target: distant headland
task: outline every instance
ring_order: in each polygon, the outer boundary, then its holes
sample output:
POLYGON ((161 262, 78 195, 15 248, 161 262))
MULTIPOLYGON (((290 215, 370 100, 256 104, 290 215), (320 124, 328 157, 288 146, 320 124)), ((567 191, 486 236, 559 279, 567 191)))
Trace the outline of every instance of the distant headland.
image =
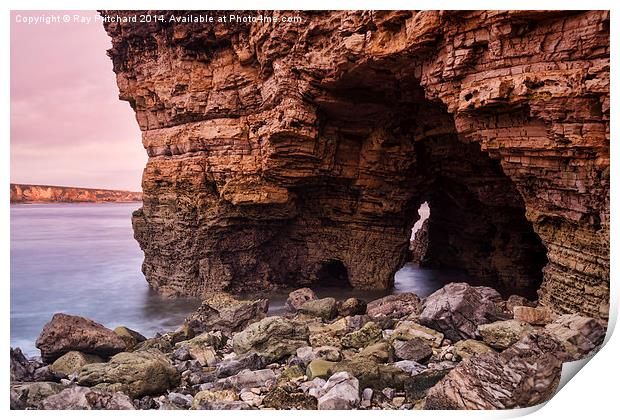
POLYGON ((142 200, 142 193, 129 191, 60 186, 21 184, 10 183, 10 203, 78 203, 82 202, 87 203, 122 202, 134 202, 142 200))

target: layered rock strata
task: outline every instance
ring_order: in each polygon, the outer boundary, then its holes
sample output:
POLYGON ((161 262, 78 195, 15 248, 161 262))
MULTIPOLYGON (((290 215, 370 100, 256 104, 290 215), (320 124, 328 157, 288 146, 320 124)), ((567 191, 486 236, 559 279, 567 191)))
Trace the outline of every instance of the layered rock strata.
POLYGON ((22 184, 10 184, 10 203, 49 203, 100 202, 133 202, 142 200, 142 193, 120 190, 95 189, 89 188, 40 185, 22 184))
MULTIPOLYGON (((112 40, 111 55, 121 97, 134 108, 149 158, 143 177, 144 205, 133 217, 135 235, 145 253, 143 270, 151 286, 165 294, 201 295, 212 290, 248 290, 282 284, 337 283, 367 289, 388 289, 395 273, 408 258, 408 240, 418 206, 426 200, 431 208, 426 259, 433 266, 465 268, 474 277, 495 281, 499 288, 538 289, 541 302, 557 310, 606 317, 609 288, 609 13, 605 11, 567 12, 535 11, 340 11, 284 13, 301 17, 303 23, 172 23, 169 18, 185 12, 166 12, 149 24, 106 22, 105 27, 112 40)), ((281 12, 261 12, 264 17, 283 16, 281 12)), ((127 16, 143 13, 123 11, 114 15, 127 16)))

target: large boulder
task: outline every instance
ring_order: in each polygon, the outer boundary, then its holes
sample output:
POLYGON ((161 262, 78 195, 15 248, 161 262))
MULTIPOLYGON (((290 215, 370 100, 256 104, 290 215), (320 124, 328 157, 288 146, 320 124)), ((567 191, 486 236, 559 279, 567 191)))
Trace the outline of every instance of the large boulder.
POLYGON ((196 334, 218 330, 225 334, 229 335, 244 328, 248 325, 265 317, 268 309, 269 303, 267 299, 261 299, 250 301, 244 300, 240 300, 230 295, 223 293, 219 293, 203 301, 199 308, 188 316, 185 321, 185 325, 196 334))
POLYGON ((474 356, 462 362, 432 388, 428 392, 423 406, 427 409, 507 409, 537 405, 547 400, 553 395, 560 379, 562 364, 567 356, 562 345, 550 335, 542 333, 534 333, 525 337, 500 354, 488 352, 478 356, 474 356))
POLYGON ((266 362, 276 361, 286 356, 295 354, 297 349, 308 345, 309 330, 306 324, 277 316, 265 318, 248 326, 246 329, 234 336, 232 341, 234 351, 238 354, 254 351, 255 353, 264 358, 266 362))
POLYGON ((95 363, 99 363, 104 362, 102 358, 96 355, 92 355, 76 351, 72 351, 65 354, 53 362, 50 368, 52 372, 55 376, 60 378, 70 376, 68 375, 79 373, 84 365, 95 363))
POLYGON ((477 329, 479 325, 490 323, 501 319, 500 313, 496 304, 496 297, 492 289, 485 287, 473 287, 466 283, 450 283, 427 297, 424 303, 423 309, 419 317, 420 324, 442 332, 446 337, 454 342, 465 339, 478 337, 477 329))
POLYGON ((76 386, 66 389, 57 394, 48 397, 43 400, 40 405, 40 409, 51 410, 134 410, 135 408, 131 399, 126 395, 120 392, 110 392, 103 390, 76 386))
POLYGON ((334 298, 328 297, 327 298, 319 299, 309 300, 305 302, 300 306, 298 310, 300 313, 316 317, 320 317, 324 320, 330 320, 334 318, 337 314, 336 301, 334 298))
POLYGON ((122 391, 133 398, 164 393, 167 390, 179 385, 180 381, 180 375, 168 359, 158 350, 152 349, 150 350, 142 350, 131 353, 126 352, 117 354, 106 363, 99 363, 89 364, 83 367, 79 374, 78 383, 85 386, 96 386, 113 391, 122 391))
POLYGON ((347 372, 340 372, 331 376, 325 385, 323 386, 322 393, 318 400, 318 410, 335 410, 356 409, 360 402, 360 396, 359 381, 347 372))
POLYGON ((480 325, 477 330, 485 343, 494 348, 499 350, 503 350, 509 347, 534 329, 529 324, 517 321, 518 320, 507 320, 505 321, 497 321, 492 323, 480 325))
POLYGON ((295 312, 299 310, 303 304, 309 301, 316 300, 317 298, 316 294, 309 288, 300 288, 289 293, 286 303, 287 308, 292 311, 295 312))
POLYGON ((33 382, 21 383, 17 382, 10 385, 10 408, 16 410, 31 408, 38 408, 42 400, 50 396, 58 393, 65 389, 67 386, 53 382, 33 382))
POLYGON ((606 328, 599 322, 595 319, 574 314, 569 314, 561 316, 552 323, 545 326, 545 330, 562 343, 574 361, 587 356, 599 347, 603 342, 606 332, 606 328))
POLYGON ((372 318, 378 318, 385 317, 395 319, 399 319, 413 315, 419 314, 422 306, 420 298, 415 293, 401 293, 403 294, 391 295, 372 301, 367 304, 367 314, 372 318))
POLYGON ((43 360, 47 362, 52 362, 64 354, 73 350, 105 357, 109 357, 126 349, 126 344, 115 332, 96 322, 83 317, 58 313, 53 316, 52 320, 45 325, 35 344, 40 349, 43 360))

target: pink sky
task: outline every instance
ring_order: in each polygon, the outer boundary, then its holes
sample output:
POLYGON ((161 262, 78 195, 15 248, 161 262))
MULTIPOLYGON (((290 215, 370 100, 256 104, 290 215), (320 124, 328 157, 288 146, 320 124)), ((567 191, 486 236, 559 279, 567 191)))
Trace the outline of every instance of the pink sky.
POLYGON ((119 100, 112 64, 105 51, 112 45, 100 22, 35 24, 17 23, 18 16, 84 15, 94 17, 96 12, 71 12, 11 11, 11 182, 121 189, 140 190, 141 173, 146 161, 146 154, 141 145, 139 129, 129 104, 119 100))

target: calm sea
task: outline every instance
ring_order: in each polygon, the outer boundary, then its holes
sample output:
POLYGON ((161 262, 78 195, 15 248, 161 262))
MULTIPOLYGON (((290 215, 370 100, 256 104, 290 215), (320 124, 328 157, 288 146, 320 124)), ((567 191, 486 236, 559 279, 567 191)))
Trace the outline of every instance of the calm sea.
MULTIPOLYGON (((29 356, 39 355, 34 343, 42 328, 56 312, 85 316, 112 328, 123 324, 149 337, 157 332, 174 330, 199 303, 197 299, 163 299, 150 290, 140 270, 143 255, 132 235, 131 214, 141 203, 111 204, 43 204, 11 205, 11 347, 19 346, 29 356)), ((421 296, 426 296, 449 282, 467 280, 466 276, 458 271, 421 269, 409 263, 396 274, 393 293, 414 292, 421 296)), ((327 296, 342 298, 353 296, 372 299, 383 294, 346 290, 320 289, 316 292, 320 297, 327 296)), ((274 294, 270 299, 270 312, 277 313, 284 311, 285 294, 274 294)))

